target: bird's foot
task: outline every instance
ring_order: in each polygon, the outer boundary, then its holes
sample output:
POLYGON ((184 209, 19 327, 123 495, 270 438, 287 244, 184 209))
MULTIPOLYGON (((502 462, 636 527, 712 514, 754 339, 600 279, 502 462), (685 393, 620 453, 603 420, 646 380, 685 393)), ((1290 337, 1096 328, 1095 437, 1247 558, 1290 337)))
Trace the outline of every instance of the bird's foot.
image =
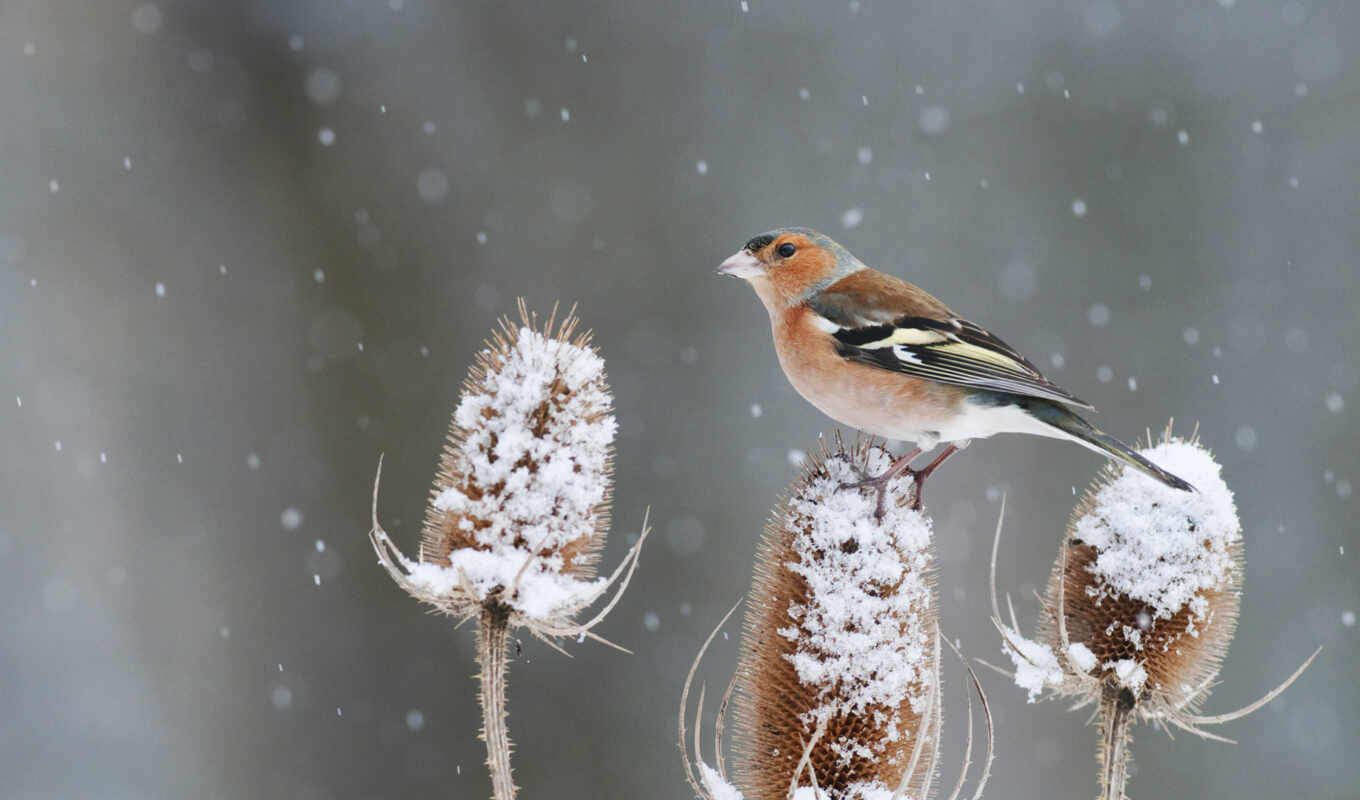
POLYGON ((871 477, 867 476, 856 467, 856 472, 862 477, 858 481, 840 484, 839 490, 872 488, 876 491, 875 519, 881 521, 886 511, 886 490, 889 482, 895 478, 905 473, 914 475, 909 466, 911 460, 920 454, 919 448, 914 450, 892 461, 888 468, 878 475, 871 477))
POLYGON ((952 443, 926 466, 919 470, 910 469, 909 462, 920 454, 919 448, 894 460, 884 472, 874 477, 863 476, 857 481, 839 485, 840 490, 872 488, 876 491, 875 519, 881 521, 886 511, 886 491, 889 482, 903 474, 912 477, 914 488, 909 509, 920 512, 923 502, 924 481, 946 460, 963 447, 952 443))
POLYGON ((946 460, 952 455, 967 446, 966 440, 963 444, 951 444, 927 466, 918 471, 909 471, 913 478, 915 487, 914 497, 911 505, 911 509, 918 512, 922 509, 924 486, 925 480, 946 460))
MULTIPOLYGON (((897 476, 889 471, 885 472, 877 476, 849 483, 842 483, 838 488, 842 490, 872 488, 876 491, 875 520, 882 520, 886 510, 886 491, 888 482, 897 476)), ((908 467, 904 472, 910 472, 908 467)))

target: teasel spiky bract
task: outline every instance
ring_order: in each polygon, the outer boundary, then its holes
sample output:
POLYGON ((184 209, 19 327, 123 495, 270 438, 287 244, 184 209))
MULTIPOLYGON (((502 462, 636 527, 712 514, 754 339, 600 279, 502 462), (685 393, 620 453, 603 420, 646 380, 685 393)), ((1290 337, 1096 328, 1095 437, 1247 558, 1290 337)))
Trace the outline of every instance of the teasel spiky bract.
MULTIPOLYGON (((915 495, 910 475, 889 482, 885 516, 875 517, 876 496, 847 486, 865 475, 881 472, 892 460, 887 450, 863 441, 847 448, 838 438, 832 447, 810 456, 766 528, 757 558, 738 668, 720 703, 714 738, 716 770, 703 763, 698 735, 705 692, 702 688, 695 720, 694 764, 688 755, 684 727, 693 668, 682 696, 680 738, 692 787, 701 798, 764 800, 810 797, 851 800, 930 797, 937 769, 941 723, 940 636, 934 582, 932 527, 929 518, 909 507, 915 495), (725 715, 735 693, 735 749, 739 758, 735 778, 743 793, 729 783, 722 744, 725 715)), ((967 751, 952 797, 961 792, 971 758, 972 720, 970 694, 967 751)), ((975 796, 981 793, 991 761, 990 715, 982 698, 989 736, 986 765, 975 796)), ((970 683, 982 696, 974 675, 970 683)))
POLYGON ((1198 713, 1222 666, 1237 625, 1244 567, 1241 525, 1232 496, 1211 453, 1192 434, 1187 440, 1174 437, 1169 424, 1160 442, 1142 449, 1142 455, 1188 479, 1197 491, 1173 491, 1122 465, 1106 465, 1074 510, 1048 584, 1036 642, 1023 638, 1010 608, 1010 625, 1002 622, 995 589, 996 546, 992 556, 992 598, 994 621, 1003 635, 1003 647, 1016 666, 1015 681, 1030 692, 1031 702, 1047 688, 1054 697, 1072 700, 1074 709, 1096 704, 1102 729, 1097 755, 1101 768, 1102 799, 1122 800, 1128 775, 1130 724, 1138 720, 1162 723, 1211 739, 1230 741, 1203 728, 1242 718, 1278 695, 1311 664, 1315 652, 1282 684, 1255 703, 1231 713, 1208 716, 1198 713))
POLYGON ((542 325, 520 300, 518 325, 503 317, 466 377, 430 496, 418 560, 403 555, 377 521, 377 498, 381 467, 374 486, 371 542, 384 569, 410 595, 461 622, 477 617, 485 738, 496 800, 514 797, 505 724, 505 682, 508 630, 521 627, 560 650, 554 639, 567 636, 600 638, 590 631, 615 606, 631 578, 648 531, 645 521, 638 540, 609 578, 594 578, 595 566, 609 527, 615 419, 603 361, 571 311, 558 322, 556 309, 542 325), (613 587, 618 589, 605 607, 586 622, 574 618, 613 587))

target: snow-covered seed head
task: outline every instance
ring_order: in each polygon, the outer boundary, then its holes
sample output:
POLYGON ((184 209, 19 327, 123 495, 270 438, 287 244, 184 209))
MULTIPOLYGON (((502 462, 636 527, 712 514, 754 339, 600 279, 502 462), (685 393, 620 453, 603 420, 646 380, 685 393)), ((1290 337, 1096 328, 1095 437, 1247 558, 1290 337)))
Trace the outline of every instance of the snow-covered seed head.
POLYGON ((511 626, 526 626, 539 637, 584 636, 612 607, 618 596, 590 622, 576 623, 572 616, 598 600, 611 586, 626 587, 647 532, 646 524, 636 544, 610 578, 593 579, 595 562, 608 528, 612 470, 612 444, 616 428, 603 362, 570 312, 558 325, 551 316, 542 327, 520 302, 520 324, 503 319, 466 379, 432 491, 418 560, 407 559, 378 523, 376 480, 371 538, 380 563, 409 594, 461 620, 476 616, 484 608, 505 614, 511 626))
MULTIPOLYGON (((992 588, 993 619, 1002 634, 1004 650, 1016 666, 1014 681, 1029 692, 1031 702, 1046 689, 1074 701, 1074 708, 1098 704, 1102 739, 1098 752, 1102 800, 1122 800, 1129 773, 1130 724, 1138 720, 1167 724, 1205 738, 1231 742, 1204 729, 1237 720, 1264 706, 1296 680, 1319 654, 1316 650, 1290 677, 1254 703, 1224 714, 1202 715, 1197 712, 1219 670, 1235 630, 1243 571, 1241 525, 1234 502, 1211 453, 1192 435, 1188 440, 1173 437, 1169 425, 1160 443, 1141 450, 1143 456, 1191 482, 1197 492, 1177 491, 1123 465, 1107 466, 1075 510, 1050 579, 1036 642, 1022 637, 1011 609, 1009 626, 1002 622, 994 582, 992 588)), ((993 545, 992 571, 995 578, 997 545, 993 545)))
POLYGON ((883 448, 861 444, 847 449, 838 441, 835 450, 811 457, 764 532, 745 627, 736 701, 741 786, 749 800, 785 800, 792 787, 818 787, 830 798, 888 797, 903 784, 918 789, 932 771, 937 730, 926 731, 936 710, 939 664, 931 521, 908 507, 913 488, 909 475, 889 483, 887 511, 881 520, 875 518, 875 495, 840 486, 883 471, 892 459, 883 448))
POLYGON ((1160 443, 1142 450, 1144 456, 1192 482, 1198 492, 1174 491, 1125 466, 1110 467, 1095 481, 1075 510, 1048 588, 1049 615, 1041 627, 1041 635, 1063 659, 1066 672, 1089 686, 1092 678, 1104 686, 1130 691, 1143 717, 1194 710, 1207 693, 1234 634, 1239 605, 1243 564, 1241 526, 1232 496, 1211 453, 1196 441, 1173 438, 1168 430, 1160 443), (1057 625, 1056 610, 1062 609, 1065 632, 1057 625))
POLYGON ((616 426, 602 359, 589 343, 590 333, 576 334, 577 318, 569 313, 557 326, 551 317, 541 330, 521 304, 519 325, 504 317, 465 380, 433 489, 424 527, 422 560, 447 565, 452 552, 464 549, 489 550, 510 547, 536 554, 551 570, 580 577, 588 574, 607 526, 612 468, 612 443, 616 426))
POLYGON ((557 324, 551 316, 542 327, 520 302, 520 323, 503 318, 469 373, 453 417, 425 519, 420 562, 437 566, 461 568, 480 599, 494 598, 516 607, 516 590, 527 583, 554 583, 553 577, 589 579, 606 533, 612 476, 612 446, 616 425, 602 359, 590 344, 590 333, 577 333, 578 318, 569 313, 557 324))

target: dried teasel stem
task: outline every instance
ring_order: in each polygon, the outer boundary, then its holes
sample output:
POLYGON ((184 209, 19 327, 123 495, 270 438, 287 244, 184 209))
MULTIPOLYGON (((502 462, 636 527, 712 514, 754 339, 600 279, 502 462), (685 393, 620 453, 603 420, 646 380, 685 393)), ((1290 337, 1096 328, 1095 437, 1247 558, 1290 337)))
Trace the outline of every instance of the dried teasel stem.
POLYGON ((1103 686, 1100 706, 1101 734, 1101 744, 1098 756, 1102 767, 1101 776, 1102 793, 1099 800, 1125 800, 1125 788, 1128 780, 1130 725, 1136 701, 1131 689, 1103 686))
POLYGON ((496 603, 487 603, 482 609, 477 632, 480 692, 483 720, 482 736, 488 750, 487 763, 491 777, 494 800, 513 800, 516 793, 511 767, 511 746, 506 723, 506 682, 509 629, 509 609, 496 603))

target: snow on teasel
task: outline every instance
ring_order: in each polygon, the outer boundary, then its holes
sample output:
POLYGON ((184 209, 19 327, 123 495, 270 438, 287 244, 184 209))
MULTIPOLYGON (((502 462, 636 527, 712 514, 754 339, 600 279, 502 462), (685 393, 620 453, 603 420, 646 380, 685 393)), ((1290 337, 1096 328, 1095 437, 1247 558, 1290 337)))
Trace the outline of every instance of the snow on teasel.
POLYGON ((1169 437, 1140 453, 1195 485, 1196 492, 1174 491, 1130 469, 1112 469, 1095 482, 1074 513, 1064 550, 1050 582, 1048 603, 1065 609, 1066 642, 1052 624, 1041 629, 1056 652, 1066 652, 1068 669, 1131 690, 1150 709, 1160 705, 1173 711, 1201 699, 1217 672, 1235 630, 1243 566, 1241 525, 1232 496, 1211 453, 1196 441, 1169 437))
MULTIPOLYGON (((706 690, 701 686, 694 717, 692 750, 685 731, 690 690, 705 653, 737 606, 722 619, 700 649, 682 690, 678 738, 688 781, 700 800, 925 800, 932 797, 942 723, 939 632, 933 573, 932 522, 910 507, 917 498, 911 475, 902 475, 887 484, 883 515, 878 515, 878 496, 854 487, 866 474, 879 474, 893 461, 886 449, 861 441, 847 448, 838 436, 833 447, 800 461, 801 471, 766 527, 757 558, 738 667, 721 700, 714 722, 714 768, 705 763, 700 737, 706 690), (735 696, 737 726, 735 750, 740 762, 735 783, 726 773, 723 738, 726 713, 735 696)), ((959 650, 951 644, 980 700, 988 745, 973 799, 982 796, 994 754, 991 716, 981 685, 959 650)), ((960 796, 972 762, 973 712, 970 694, 964 754, 950 800, 960 796)))
POLYGON ((875 519, 875 495, 841 487, 886 469, 892 458, 883 448, 861 445, 848 449, 838 445, 836 451, 808 459, 788 498, 776 509, 760 550, 738 675, 737 714, 742 772, 751 800, 784 800, 791 788, 815 786, 832 798, 891 797, 901 786, 924 793, 934 767, 938 734, 937 696, 939 661, 931 521, 910 507, 912 481, 906 476, 889 484, 885 516, 875 519))
MULTIPOLYGON (((488 603, 504 607, 512 623, 549 636, 580 633, 569 617, 600 597, 614 579, 594 578, 594 566, 608 528, 612 472, 612 445, 617 426, 602 359, 590 343, 590 333, 576 333, 578 319, 570 313, 558 324, 552 316, 541 328, 520 302, 520 324, 502 319, 465 381, 433 487, 418 561, 405 559, 375 523, 374 543, 383 564, 412 595, 456 617, 470 617, 488 603)), ((636 548, 619 568, 635 564, 636 548)))
POLYGON ((1204 716, 1197 712, 1216 679, 1236 628, 1243 571, 1242 526, 1219 464, 1195 437, 1174 438, 1168 425, 1161 442, 1140 451, 1146 458, 1189 481, 1197 491, 1176 491, 1122 465, 1108 465, 1076 507, 1049 582, 1036 642, 1021 636, 1011 610, 1009 626, 1002 622, 993 584, 993 611, 1005 651, 1016 665, 1014 680, 1034 698, 1045 689, 1076 702, 1074 707, 1100 705, 1103 797, 1122 798, 1128 763, 1128 725, 1132 720, 1162 721, 1207 738, 1219 738, 1202 727, 1239 719, 1282 692, 1311 662, 1311 657, 1283 684, 1255 704, 1228 714, 1204 716))
POLYGON ((1155 463, 1167 465, 1197 488, 1195 492, 1174 492, 1136 471, 1124 470, 1091 492, 1073 525, 1072 537, 1095 549, 1097 556, 1088 569, 1094 579, 1088 590, 1095 599, 1126 597, 1144 603, 1155 619, 1168 619, 1185 608, 1198 619, 1210 612, 1208 594, 1218 590, 1233 580, 1232 572, 1240 559, 1241 526, 1231 492, 1220 475, 1221 469, 1208 451, 1193 442, 1175 439, 1144 449, 1141 453, 1155 463))

